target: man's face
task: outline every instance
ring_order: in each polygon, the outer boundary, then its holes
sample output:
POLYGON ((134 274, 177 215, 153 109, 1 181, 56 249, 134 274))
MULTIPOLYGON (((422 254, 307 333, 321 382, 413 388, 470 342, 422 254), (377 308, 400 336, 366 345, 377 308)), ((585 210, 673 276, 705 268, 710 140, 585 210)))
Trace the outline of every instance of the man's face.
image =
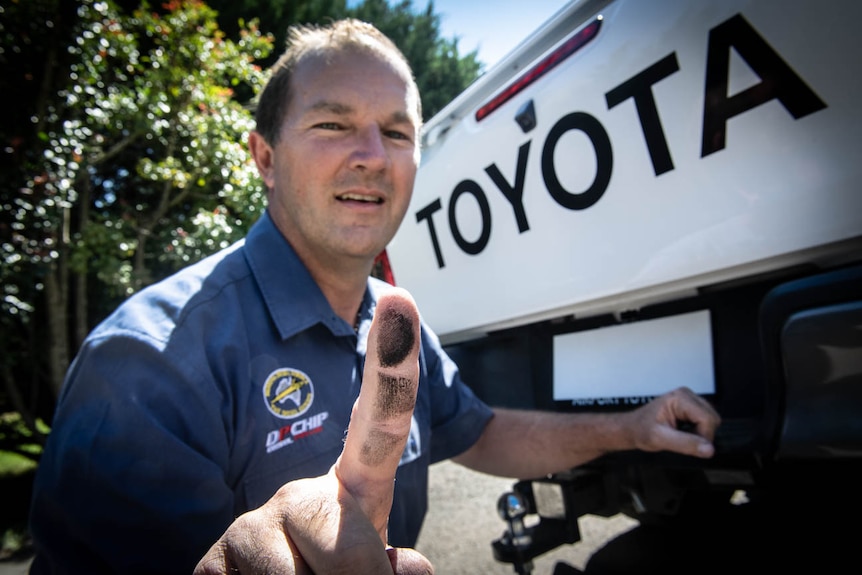
POLYGON ((259 153, 254 154, 263 178, 270 190, 269 210, 277 226, 308 265, 334 265, 343 257, 370 260, 382 250, 395 233, 407 209, 418 164, 418 131, 421 120, 417 116, 418 95, 410 82, 407 69, 376 55, 358 51, 341 51, 327 57, 309 56, 298 65, 291 79, 291 100, 280 129, 280 140, 262 161, 259 153))

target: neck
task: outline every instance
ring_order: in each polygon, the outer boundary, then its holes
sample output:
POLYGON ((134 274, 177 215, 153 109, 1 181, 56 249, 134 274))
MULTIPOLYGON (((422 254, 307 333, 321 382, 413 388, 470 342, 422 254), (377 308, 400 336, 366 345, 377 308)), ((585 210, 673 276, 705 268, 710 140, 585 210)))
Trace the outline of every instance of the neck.
POLYGON ((373 258, 356 258, 329 256, 317 257, 313 254, 297 253, 335 313, 353 327, 366 290, 367 281, 373 265, 373 258))
POLYGON ((367 279, 371 269, 369 264, 362 273, 348 274, 342 270, 338 274, 323 273, 319 270, 310 272, 312 276, 335 313, 350 325, 355 327, 358 312, 363 300, 367 284, 367 279))
POLYGON ((375 256, 364 256, 342 253, 319 246, 310 245, 301 238, 293 237, 290 232, 292 228, 290 224, 280 222, 277 213, 270 212, 274 223, 284 237, 291 245, 336 314, 350 325, 355 326, 357 315, 365 293, 368 278, 371 272, 375 256))

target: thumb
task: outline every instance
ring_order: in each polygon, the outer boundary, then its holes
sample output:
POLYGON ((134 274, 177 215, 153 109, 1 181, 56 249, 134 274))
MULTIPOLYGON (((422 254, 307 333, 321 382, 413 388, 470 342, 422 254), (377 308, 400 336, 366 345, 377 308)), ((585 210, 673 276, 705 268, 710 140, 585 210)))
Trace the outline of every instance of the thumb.
POLYGON ((335 473, 341 483, 354 498, 380 535, 383 543, 387 543, 387 524, 392 502, 395 473, 408 437, 417 393, 419 372, 418 366, 420 323, 415 303, 408 292, 399 288, 394 288, 379 298, 368 339, 367 354, 361 390, 352 412, 344 448, 334 467, 335 473))
POLYGON ((386 550, 388 555, 395 575, 434 575, 434 570, 432 564, 422 555, 418 552, 412 549, 402 548, 390 548, 386 550))
POLYGON ((660 432, 663 437, 662 442, 665 449, 687 455, 703 458, 709 458, 713 456, 714 452, 714 446, 709 440, 701 436, 687 431, 683 431, 670 426, 662 427, 660 432))

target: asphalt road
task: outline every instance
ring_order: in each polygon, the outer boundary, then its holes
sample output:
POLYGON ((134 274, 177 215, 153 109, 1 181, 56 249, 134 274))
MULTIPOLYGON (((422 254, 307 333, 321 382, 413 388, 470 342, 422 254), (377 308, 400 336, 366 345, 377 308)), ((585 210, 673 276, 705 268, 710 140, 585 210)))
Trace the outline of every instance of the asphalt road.
POLYGON ((5 561, 0 561, 0 575, 26 575, 29 569, 30 559, 25 560, 5 561))

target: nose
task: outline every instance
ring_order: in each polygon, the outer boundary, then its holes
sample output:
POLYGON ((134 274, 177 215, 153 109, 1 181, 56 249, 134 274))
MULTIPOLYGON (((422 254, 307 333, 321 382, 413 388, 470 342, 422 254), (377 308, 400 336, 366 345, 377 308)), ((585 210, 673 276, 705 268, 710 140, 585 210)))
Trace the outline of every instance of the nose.
POLYGON ((373 171, 383 170, 389 162, 389 158, 382 133, 378 125, 371 125, 357 131, 355 145, 351 158, 351 167, 358 169, 373 171))

